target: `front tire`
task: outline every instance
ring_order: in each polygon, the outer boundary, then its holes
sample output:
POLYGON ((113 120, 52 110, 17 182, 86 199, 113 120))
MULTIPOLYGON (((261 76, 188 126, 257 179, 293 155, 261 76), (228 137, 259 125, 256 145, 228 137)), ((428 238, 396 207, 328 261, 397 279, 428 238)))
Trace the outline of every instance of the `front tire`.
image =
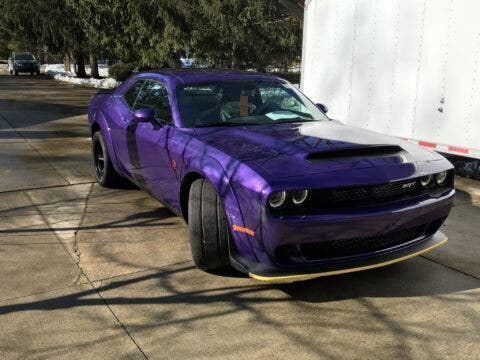
POLYGON ((111 161, 106 144, 101 131, 96 131, 92 138, 92 145, 91 145, 93 165, 96 179, 99 184, 105 187, 115 187, 119 186, 122 182, 122 178, 116 171, 111 161))
POLYGON ((229 231, 222 200, 217 194, 215 190, 209 182, 203 179, 200 179, 193 182, 190 191, 188 205, 188 218, 191 248, 193 261, 198 268, 203 270, 212 271, 224 270, 229 267, 229 231))

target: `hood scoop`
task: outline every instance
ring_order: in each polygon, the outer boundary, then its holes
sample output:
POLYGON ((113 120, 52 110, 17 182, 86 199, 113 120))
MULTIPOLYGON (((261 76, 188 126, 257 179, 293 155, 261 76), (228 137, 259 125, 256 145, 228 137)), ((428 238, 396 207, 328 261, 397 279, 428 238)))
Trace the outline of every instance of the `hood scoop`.
POLYGON ((305 159, 311 161, 354 159, 359 157, 366 158, 371 158, 386 157, 397 156, 404 151, 400 146, 392 145, 375 145, 371 146, 366 146, 337 149, 311 153, 306 156, 305 159))

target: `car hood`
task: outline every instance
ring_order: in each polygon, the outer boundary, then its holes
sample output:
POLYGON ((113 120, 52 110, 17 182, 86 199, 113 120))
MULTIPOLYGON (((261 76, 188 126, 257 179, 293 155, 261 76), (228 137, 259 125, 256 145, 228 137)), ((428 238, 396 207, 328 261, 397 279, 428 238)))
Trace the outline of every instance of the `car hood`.
POLYGON ((347 126, 337 121, 315 121, 315 122, 223 127, 197 128, 196 132, 199 139, 249 166, 255 170, 274 178, 297 177, 305 175, 380 167, 403 166, 408 164, 409 169, 415 168, 416 163, 438 160, 443 159, 440 155, 403 140, 359 128, 347 126))

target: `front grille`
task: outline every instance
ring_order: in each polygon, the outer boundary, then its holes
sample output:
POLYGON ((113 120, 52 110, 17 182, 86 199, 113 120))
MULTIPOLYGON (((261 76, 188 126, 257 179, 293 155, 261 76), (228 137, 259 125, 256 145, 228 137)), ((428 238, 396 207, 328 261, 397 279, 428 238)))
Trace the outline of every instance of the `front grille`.
POLYGON ((414 199, 420 196, 428 196, 437 198, 449 190, 453 188, 453 172, 449 172, 447 183, 441 187, 432 184, 426 188, 422 187, 419 178, 375 185, 319 189, 311 190, 309 197, 303 206, 293 206, 291 199, 287 199, 286 203, 287 205, 277 209, 269 209, 272 215, 276 216, 293 215, 305 215, 323 213, 340 210, 346 208, 352 209, 366 207, 376 206, 414 199))
POLYGON ((427 224, 403 230, 375 236, 346 239, 339 240, 325 241, 315 243, 296 245, 283 245, 278 247, 275 252, 278 262, 285 262, 292 257, 299 257, 308 260, 318 260, 344 257, 362 254, 385 249, 411 241, 425 235, 428 226, 427 224))
POLYGON ((331 189, 316 190, 313 194, 314 199, 312 199, 316 204, 336 207, 354 205, 359 206, 393 200, 397 200, 402 198, 415 196, 421 194, 423 189, 418 180, 409 180, 407 181, 370 186, 354 187, 331 189))

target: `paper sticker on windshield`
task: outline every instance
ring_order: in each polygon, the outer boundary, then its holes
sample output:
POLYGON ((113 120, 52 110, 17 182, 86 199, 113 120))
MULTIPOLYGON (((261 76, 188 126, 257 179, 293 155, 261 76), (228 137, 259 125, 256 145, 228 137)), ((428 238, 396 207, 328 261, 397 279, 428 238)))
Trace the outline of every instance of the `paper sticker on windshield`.
POLYGON ((240 116, 247 116, 249 115, 248 110, 248 96, 242 95, 240 97, 240 116))
POLYGON ((273 112, 272 112, 265 114, 265 116, 273 120, 286 119, 290 119, 297 118, 300 116, 289 111, 275 111, 273 112))

